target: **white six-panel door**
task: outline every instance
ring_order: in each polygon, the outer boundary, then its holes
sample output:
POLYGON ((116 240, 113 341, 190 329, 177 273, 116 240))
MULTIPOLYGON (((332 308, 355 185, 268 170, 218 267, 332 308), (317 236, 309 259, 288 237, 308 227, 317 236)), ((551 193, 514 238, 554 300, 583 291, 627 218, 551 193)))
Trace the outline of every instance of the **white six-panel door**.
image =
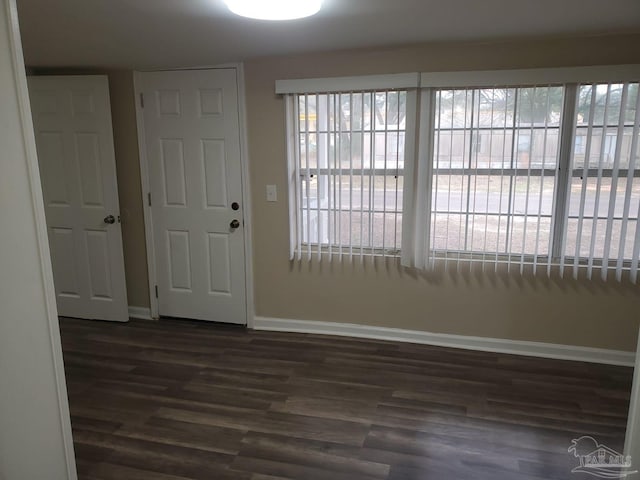
POLYGON ((128 313, 114 151, 108 83, 107 76, 43 76, 28 78, 31 104, 44 200, 59 315, 79 318, 122 321, 128 321, 128 313))
POLYGON ((165 316, 189 318, 246 325, 246 301, 244 240, 238 96, 235 69, 197 70, 142 73, 138 75, 138 88, 142 94, 144 139, 149 175, 159 314, 165 316))

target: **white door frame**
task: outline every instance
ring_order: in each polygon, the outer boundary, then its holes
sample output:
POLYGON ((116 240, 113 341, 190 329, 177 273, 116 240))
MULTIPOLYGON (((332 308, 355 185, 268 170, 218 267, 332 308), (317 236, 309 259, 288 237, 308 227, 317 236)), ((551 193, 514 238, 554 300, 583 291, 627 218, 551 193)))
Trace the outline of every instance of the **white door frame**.
POLYGON ((625 455, 631 455, 634 469, 638 469, 640 465, 640 335, 639 333, 636 355, 630 403, 628 414, 627 426, 625 444, 625 455))
MULTIPOLYGON (((254 328, 254 322, 253 256, 252 237, 252 223, 250 185, 248 143, 246 120, 246 103, 244 70, 242 62, 208 67, 198 67, 179 69, 172 69, 186 71, 191 70, 236 69, 237 80, 239 121, 242 197, 243 205, 246 303, 246 322, 248 328, 254 328)), ((148 201, 150 192, 149 169, 147 156, 143 114, 141 102, 141 74, 151 71, 171 71, 169 68, 160 70, 134 71, 134 77, 135 102, 142 193, 147 259, 151 318, 159 319, 158 300, 155 293, 155 288, 157 284, 157 273, 153 229, 153 221, 151 208, 148 201)))
MULTIPOLYGON (((0 1, 0 8, 5 10, 0 15, 0 23, 5 16, 10 48, 9 54, 13 68, 16 88, 15 94, 17 98, 25 155, 27 174, 31 190, 33 216, 39 256, 38 260, 41 268, 41 275, 38 280, 41 284, 44 295, 43 300, 51 348, 51 364, 58 403, 59 423, 64 459, 69 480, 77 480, 77 474, 63 359, 56 299, 49 245, 48 230, 45 215, 44 203, 30 102, 18 18, 18 12, 15 0, 0 1)), ((3 34, 4 26, 0 26, 0 34, 3 34)))

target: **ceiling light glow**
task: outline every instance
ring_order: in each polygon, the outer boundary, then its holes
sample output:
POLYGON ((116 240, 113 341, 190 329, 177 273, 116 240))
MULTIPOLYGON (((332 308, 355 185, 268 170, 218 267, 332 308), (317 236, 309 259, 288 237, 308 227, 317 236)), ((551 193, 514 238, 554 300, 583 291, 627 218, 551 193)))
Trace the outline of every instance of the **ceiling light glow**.
POLYGON ((264 20, 292 20, 311 16, 315 14, 320 10, 323 0, 224 0, 230 11, 238 15, 250 18, 264 20))

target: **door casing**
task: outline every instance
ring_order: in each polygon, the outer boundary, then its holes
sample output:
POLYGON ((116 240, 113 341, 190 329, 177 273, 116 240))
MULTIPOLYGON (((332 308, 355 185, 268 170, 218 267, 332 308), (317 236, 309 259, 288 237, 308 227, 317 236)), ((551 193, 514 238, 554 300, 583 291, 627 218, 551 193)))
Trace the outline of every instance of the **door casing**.
POLYGON ((252 224, 247 130, 246 125, 246 100, 244 70, 242 63, 234 63, 215 66, 209 66, 188 68, 139 71, 134 71, 134 82, 137 130, 138 140, 142 195, 141 200, 143 204, 149 285, 150 314, 152 319, 159 319, 158 299, 155 295, 155 287, 157 283, 157 273, 152 212, 148 201, 150 190, 149 168, 146 147, 144 124, 144 114, 141 103, 141 74, 153 71, 178 71, 221 69, 236 69, 238 99, 241 173, 244 228, 245 279, 246 303, 246 326, 253 329, 255 315, 254 304, 253 271, 252 224))
MULTIPOLYGON (((18 11, 15 0, 0 0, 0 43, 4 49, 7 44, 7 62, 3 62, 2 68, 9 67, 5 77, 13 76, 15 91, 4 92, 6 83, 2 81, 2 90, 9 102, 17 101, 15 120, 20 123, 18 127, 24 150, 23 158, 14 157, 13 161, 23 163, 26 170, 25 175, 30 191, 32 218, 26 218, 24 222, 31 222, 38 255, 36 262, 40 267, 40 271, 32 280, 41 284, 43 318, 21 319, 20 328, 16 330, 18 341, 32 337, 35 332, 47 337, 50 344, 50 362, 48 366, 51 384, 46 387, 55 390, 56 406, 51 406, 51 426, 59 429, 59 440, 47 443, 51 448, 45 452, 38 452, 41 466, 49 475, 53 473, 52 457, 48 455, 60 450, 69 480, 77 480, 77 473, 63 360, 52 266, 50 256, 47 227, 32 117, 18 19, 18 11)), ((42 423, 36 418, 29 417, 29 423, 20 425, 18 438, 4 453, 10 454, 20 450, 20 446, 30 436, 37 435, 42 423)), ((20 373, 7 379, 13 398, 21 394, 12 387, 20 385, 14 380, 21 379, 33 383, 34 378, 26 367, 20 364, 20 359, 10 353, 7 358, 17 361, 9 368, 20 373)), ((21 411, 28 412, 35 403, 29 401, 21 411)), ((19 343, 27 354, 33 345, 19 343)), ((41 410, 49 407, 42 398, 38 406, 41 410)), ((21 359, 34 361, 32 355, 22 355, 21 359)), ((44 438, 49 439, 53 432, 48 430, 44 438)), ((21 457, 16 457, 16 465, 20 465, 21 457)), ((11 425, 18 425, 13 417, 11 425)), ((12 430, 10 424, 4 433, 12 430)), ((28 451, 26 458, 33 458, 28 451)), ((33 443, 28 445, 33 451, 33 443)), ((4 117, 9 118, 10 113, 4 117)))

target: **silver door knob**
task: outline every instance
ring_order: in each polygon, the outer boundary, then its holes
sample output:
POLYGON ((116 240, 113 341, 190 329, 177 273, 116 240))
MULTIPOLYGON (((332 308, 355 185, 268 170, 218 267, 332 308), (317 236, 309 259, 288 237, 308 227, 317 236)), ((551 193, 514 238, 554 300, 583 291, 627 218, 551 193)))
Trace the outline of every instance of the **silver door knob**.
POLYGON ((114 216, 113 215, 109 215, 104 218, 104 223, 109 224, 114 224, 116 220, 114 216))
POLYGON ((235 219, 231 221, 230 226, 232 229, 236 229, 239 228, 240 224, 240 222, 236 219, 235 219))

